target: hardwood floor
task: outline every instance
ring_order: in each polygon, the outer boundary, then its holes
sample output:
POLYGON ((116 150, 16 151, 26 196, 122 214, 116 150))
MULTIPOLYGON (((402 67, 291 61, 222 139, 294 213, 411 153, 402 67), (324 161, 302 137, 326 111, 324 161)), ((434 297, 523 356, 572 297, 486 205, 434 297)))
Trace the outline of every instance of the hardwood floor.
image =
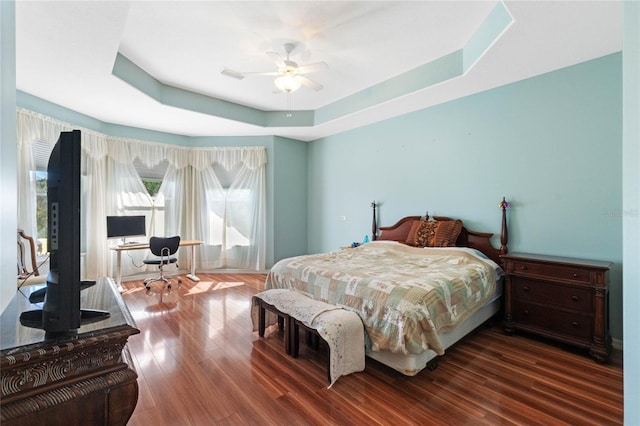
POLYGON ((142 333, 129 338, 129 345, 139 377, 139 401, 129 424, 133 426, 192 425, 390 425, 422 425, 537 424, 606 425, 623 424, 623 374, 621 353, 615 352, 609 365, 598 365, 581 350, 575 350, 521 335, 505 336, 497 320, 481 327, 448 350, 435 371, 425 370, 413 377, 407 377, 367 357, 365 371, 341 377, 331 389, 326 389, 326 348, 315 351, 301 343, 299 359, 284 355, 284 334, 271 326, 264 339, 251 332, 250 297, 263 288, 264 275, 240 274, 201 274, 199 284, 184 278, 182 286, 168 295, 146 294, 141 282, 124 283, 123 297, 142 333))

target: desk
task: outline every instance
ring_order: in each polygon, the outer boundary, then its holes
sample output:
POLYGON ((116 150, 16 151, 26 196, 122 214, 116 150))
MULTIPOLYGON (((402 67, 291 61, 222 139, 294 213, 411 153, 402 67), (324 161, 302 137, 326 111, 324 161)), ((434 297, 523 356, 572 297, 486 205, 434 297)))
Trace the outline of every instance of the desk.
MULTIPOLYGON (((145 243, 143 244, 128 244, 111 247, 111 250, 115 250, 117 255, 116 266, 116 286, 121 290, 122 272, 121 256, 123 251, 149 249, 149 243, 145 243)), ((193 281, 199 281, 199 277, 196 276, 195 271, 195 247, 202 244, 202 242, 198 240, 180 240, 180 247, 191 246, 191 264, 190 273, 186 276, 193 281)))
POLYGON ((28 294, 42 286, 23 287, 12 299, 0 316, 0 368, 2 372, 0 383, 0 422, 4 426, 16 426, 41 424, 54 425, 125 425, 135 409, 138 397, 137 374, 127 347, 127 338, 139 332, 131 315, 111 279, 100 277, 95 285, 81 292, 80 302, 83 309, 97 309, 110 312, 110 317, 101 321, 83 325, 79 329, 58 335, 49 335, 43 330, 22 326, 19 321, 20 313, 42 306, 29 304, 28 294))

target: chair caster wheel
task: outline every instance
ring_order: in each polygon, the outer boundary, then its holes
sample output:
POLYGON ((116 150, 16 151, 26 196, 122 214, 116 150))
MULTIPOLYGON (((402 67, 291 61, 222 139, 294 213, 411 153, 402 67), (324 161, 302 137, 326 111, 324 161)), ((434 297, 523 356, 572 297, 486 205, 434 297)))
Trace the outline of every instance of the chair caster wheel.
POLYGON ((173 286, 169 285, 167 287, 170 291, 172 287, 173 286))

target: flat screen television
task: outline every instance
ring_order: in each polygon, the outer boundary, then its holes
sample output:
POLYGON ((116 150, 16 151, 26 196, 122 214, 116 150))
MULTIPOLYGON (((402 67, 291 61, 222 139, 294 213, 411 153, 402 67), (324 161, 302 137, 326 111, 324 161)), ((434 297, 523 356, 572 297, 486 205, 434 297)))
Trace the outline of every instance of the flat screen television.
POLYGON ((107 230, 107 238, 121 238, 123 244, 126 244, 126 238, 146 236, 145 216, 142 215, 138 216, 107 216, 106 220, 107 230))
POLYGON ((80 248, 81 228, 80 224, 81 198, 81 131, 76 130, 69 132, 62 132, 50 155, 47 170, 48 244, 50 259, 50 267, 45 288, 32 292, 29 299, 31 303, 43 303, 42 309, 23 312, 20 319, 24 326, 43 329, 49 333, 63 333, 77 329, 83 324, 102 320, 110 317, 108 312, 89 310, 81 310, 80 301, 80 290, 95 285, 95 281, 81 281, 80 270, 81 252, 80 248))

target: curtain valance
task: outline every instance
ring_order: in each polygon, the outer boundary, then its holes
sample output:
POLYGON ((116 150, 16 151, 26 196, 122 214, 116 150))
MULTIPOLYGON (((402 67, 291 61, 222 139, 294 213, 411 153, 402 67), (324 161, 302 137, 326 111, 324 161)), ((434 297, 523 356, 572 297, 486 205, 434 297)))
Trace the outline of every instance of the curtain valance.
POLYGON ((83 149, 88 156, 95 160, 108 156, 118 163, 130 163, 137 158, 147 167, 151 168, 166 160, 169 164, 178 170, 190 165, 199 171, 218 163, 228 171, 240 163, 253 171, 266 163, 266 147, 215 147, 193 148, 124 138, 114 137, 59 121, 46 116, 22 109, 17 109, 18 142, 41 140, 56 142, 60 132, 75 129, 81 129, 83 136, 83 149))
POLYGON ((191 165, 197 170, 202 170, 216 163, 221 164, 227 171, 239 164, 242 164, 251 170, 256 170, 266 163, 266 151, 264 147, 219 147, 215 149, 203 148, 194 148, 191 152, 191 165))

